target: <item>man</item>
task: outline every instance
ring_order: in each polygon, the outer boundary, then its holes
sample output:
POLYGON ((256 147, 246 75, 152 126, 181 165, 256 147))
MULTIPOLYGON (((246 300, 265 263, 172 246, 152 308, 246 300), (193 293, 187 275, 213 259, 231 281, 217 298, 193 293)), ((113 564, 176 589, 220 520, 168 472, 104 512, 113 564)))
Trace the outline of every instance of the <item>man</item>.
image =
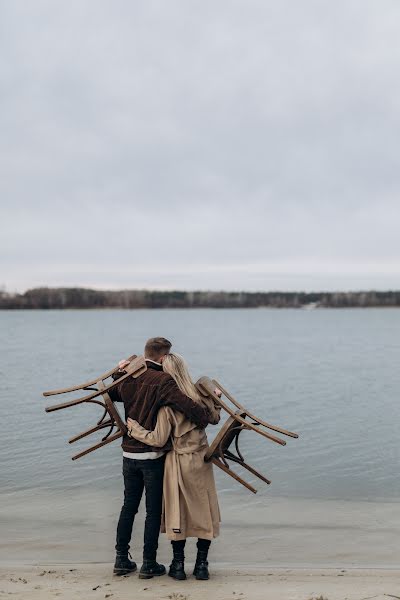
MULTIPOLYGON (((156 449, 125 435, 122 442, 123 455, 124 501, 118 522, 116 540, 116 559, 114 567, 114 574, 121 575, 136 571, 137 565, 128 558, 134 520, 138 510, 144 490, 146 494, 146 515, 144 535, 143 562, 139 575, 142 580, 166 574, 165 566, 157 563, 156 559, 161 519, 163 481, 165 453, 170 449, 169 445, 163 448, 156 449)), ((207 409, 182 393, 173 378, 162 370, 163 359, 169 352, 172 345, 166 338, 156 337, 148 340, 145 346, 144 355, 148 369, 136 379, 129 377, 109 392, 113 401, 123 401, 125 409, 125 418, 131 418, 147 429, 153 430, 156 422, 158 410, 163 406, 169 406, 182 413, 198 426, 205 427, 209 421, 209 415, 207 409)), ((121 361, 120 368, 126 366, 127 361, 121 361)))

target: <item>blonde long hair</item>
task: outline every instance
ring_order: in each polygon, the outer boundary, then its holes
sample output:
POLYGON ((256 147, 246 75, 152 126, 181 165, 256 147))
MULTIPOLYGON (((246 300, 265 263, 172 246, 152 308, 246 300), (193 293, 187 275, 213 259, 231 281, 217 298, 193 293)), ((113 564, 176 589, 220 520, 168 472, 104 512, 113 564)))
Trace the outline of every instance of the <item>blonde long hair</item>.
POLYGON ((200 394, 197 390, 190 376, 187 365, 183 357, 175 353, 168 353, 164 358, 162 363, 164 371, 173 377, 182 393, 196 401, 201 401, 202 398, 200 394))

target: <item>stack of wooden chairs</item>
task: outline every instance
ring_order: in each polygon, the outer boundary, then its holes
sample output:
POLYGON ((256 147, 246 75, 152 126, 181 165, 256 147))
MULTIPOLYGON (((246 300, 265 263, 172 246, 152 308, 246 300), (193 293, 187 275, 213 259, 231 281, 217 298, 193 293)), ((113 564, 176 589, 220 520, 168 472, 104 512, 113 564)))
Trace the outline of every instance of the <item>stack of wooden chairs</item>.
MULTIPOLYGON (((244 430, 251 430, 280 445, 286 445, 286 441, 269 432, 273 431, 291 438, 298 438, 297 434, 270 424, 254 415, 238 402, 218 381, 202 376, 196 383, 196 387, 201 395, 210 398, 228 414, 228 418, 210 445, 205 458, 255 494, 256 489, 232 470, 229 462, 237 464, 245 469, 264 482, 270 485, 270 480, 247 463, 239 449, 239 435, 244 430), (221 396, 215 393, 216 387, 220 390, 221 396)), ((72 456, 72 461, 80 458, 110 443, 123 436, 127 431, 126 423, 119 413, 107 392, 128 377, 138 378, 147 368, 144 356, 131 355, 122 375, 117 366, 100 376, 87 382, 66 388, 44 392, 45 397, 69 393, 83 390, 92 392, 79 398, 70 400, 63 403, 47 407, 45 412, 52 412, 78 405, 87 403, 100 405, 103 412, 99 420, 90 428, 69 439, 70 444, 99 431, 107 430, 101 441, 72 456)))

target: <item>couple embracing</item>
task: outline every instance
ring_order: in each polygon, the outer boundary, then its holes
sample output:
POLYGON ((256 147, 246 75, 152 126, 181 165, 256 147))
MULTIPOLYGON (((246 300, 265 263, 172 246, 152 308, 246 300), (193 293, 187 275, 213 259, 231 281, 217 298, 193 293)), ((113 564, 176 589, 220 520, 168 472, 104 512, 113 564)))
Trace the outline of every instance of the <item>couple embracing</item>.
MULTIPOLYGON (((136 563, 129 559, 129 551, 134 521, 145 490, 146 515, 144 533, 143 563, 139 573, 140 578, 146 579, 166 574, 165 566, 156 562, 159 533, 164 532, 172 543, 173 559, 167 574, 178 580, 187 579, 184 567, 184 550, 187 537, 197 537, 197 556, 193 574, 198 579, 205 580, 209 578, 207 558, 211 540, 219 535, 220 515, 212 465, 203 461, 208 445, 205 426, 220 422, 219 408, 212 399, 201 396, 190 377, 185 361, 178 355, 170 352, 172 344, 163 337, 148 339, 144 351, 147 370, 137 378, 127 378, 109 392, 113 401, 123 401, 128 430, 122 441, 123 456, 124 500, 117 527, 114 574, 121 575, 136 571, 136 563)), ((128 362, 122 360, 120 366, 121 372, 128 362)))

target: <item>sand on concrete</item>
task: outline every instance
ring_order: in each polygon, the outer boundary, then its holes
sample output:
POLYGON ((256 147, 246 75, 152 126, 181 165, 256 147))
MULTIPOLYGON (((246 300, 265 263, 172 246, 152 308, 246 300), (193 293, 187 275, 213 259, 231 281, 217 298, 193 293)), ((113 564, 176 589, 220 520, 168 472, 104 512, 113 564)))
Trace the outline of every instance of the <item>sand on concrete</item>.
POLYGON ((196 581, 192 575, 185 582, 178 582, 166 576, 141 581, 135 573, 125 577, 116 577, 112 575, 112 564, 47 565, 32 566, 0 566, 0 598, 11 598, 17 600, 49 600, 57 598, 92 600, 106 599, 115 600, 294 600, 390 600, 390 598, 400 598, 400 570, 388 569, 275 569, 265 570, 244 568, 218 570, 212 574, 212 578, 205 582, 196 581))

